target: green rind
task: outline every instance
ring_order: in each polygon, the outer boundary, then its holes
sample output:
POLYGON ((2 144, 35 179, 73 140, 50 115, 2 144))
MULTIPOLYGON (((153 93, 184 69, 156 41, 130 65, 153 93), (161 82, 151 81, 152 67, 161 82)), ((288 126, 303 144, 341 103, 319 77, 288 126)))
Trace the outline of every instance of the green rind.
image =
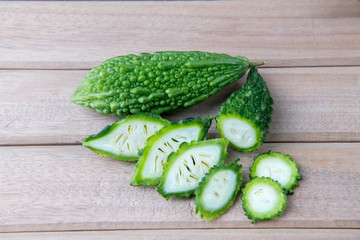
MULTIPOLYGON (((271 123, 271 115, 273 111, 272 106, 273 100, 267 87, 266 83, 258 72, 257 67, 252 67, 248 75, 246 84, 239 90, 232 93, 228 99, 223 103, 216 118, 217 123, 222 121, 222 119, 236 115, 247 120, 261 132, 260 138, 258 140, 257 144, 248 148, 240 148, 230 142, 230 145, 236 150, 241 152, 248 151, 254 151, 261 145, 262 145, 268 132, 270 121, 271 123)), ((222 127, 221 125, 217 124, 217 128, 219 131, 221 136, 224 137, 222 127)))
POLYGON ((209 221, 214 219, 218 217, 228 209, 234 202, 237 196, 242 183, 242 175, 241 170, 242 166, 237 164, 238 160, 228 165, 222 164, 212 167, 199 184, 195 194, 196 196, 195 200, 196 210, 196 214, 200 211, 200 217, 205 218, 209 221), (224 204, 223 207, 215 211, 210 210, 201 204, 204 200, 201 197, 212 177, 218 172, 224 170, 230 170, 234 172, 237 176, 236 180, 237 180, 232 196, 227 203, 224 204))
POLYGON ((214 117, 210 116, 206 118, 195 117, 197 118, 187 118, 182 120, 178 122, 174 122, 167 126, 163 128, 154 135, 147 139, 147 145, 139 152, 140 158, 135 167, 131 178, 130 185, 133 186, 145 186, 147 185, 152 186, 156 186, 159 182, 160 178, 143 179, 141 173, 145 165, 146 161, 146 157, 150 150, 153 145, 159 140, 169 131, 177 128, 183 126, 195 125, 200 126, 201 130, 199 135, 197 141, 202 141, 200 140, 206 139, 207 132, 211 124, 213 118, 214 117))
POLYGON ((285 186, 283 186, 283 188, 286 192, 288 194, 293 194, 293 189, 298 186, 299 186, 298 181, 302 180, 302 176, 299 172, 299 169, 298 164, 294 161, 292 161, 289 155, 285 155, 280 152, 275 152, 269 151, 268 153, 262 154, 261 154, 255 158, 253 163, 251 167, 249 168, 250 172, 249 176, 251 180, 252 179, 256 177, 261 177, 256 175, 257 166, 258 166, 260 162, 270 157, 273 158, 278 158, 280 159, 290 166, 292 170, 292 180, 285 186))
POLYGON ((124 56, 120 56, 109 59, 105 61, 100 65, 92 69, 75 90, 71 97, 72 102, 81 106, 93 109, 103 114, 120 115, 134 113, 140 111, 160 114, 164 112, 171 112, 181 108, 186 108, 206 99, 219 91, 226 85, 233 83, 242 77, 246 72, 250 65, 247 57, 232 57, 226 54, 221 54, 195 51, 181 52, 172 51, 174 52, 156 52, 152 54, 144 53, 137 55, 132 54, 124 56))
POLYGON ((245 214, 248 218, 252 220, 252 224, 258 221, 265 221, 274 219, 281 215, 283 213, 287 206, 287 200, 286 195, 283 190, 280 184, 272 179, 271 178, 267 178, 261 177, 263 178, 255 178, 248 182, 242 190, 242 206, 245 212, 245 214), (252 211, 249 200, 247 196, 248 191, 255 185, 260 183, 264 183, 269 185, 273 187, 276 192, 280 195, 280 204, 277 205, 276 209, 271 213, 269 215, 256 213, 252 211))
POLYGON ((163 126, 167 126, 171 123, 167 120, 162 118, 158 115, 151 113, 146 113, 138 112, 138 113, 124 117, 112 124, 107 126, 98 133, 90 136, 82 140, 82 144, 83 146, 88 148, 94 152, 104 157, 108 156, 109 157, 119 160, 128 162, 129 161, 137 161, 139 158, 139 156, 135 157, 127 156, 122 154, 118 155, 112 153, 98 148, 95 148, 89 144, 91 141, 99 139, 106 136, 114 131, 118 127, 122 124, 126 123, 133 120, 139 120, 139 119, 148 121, 149 122, 154 122, 163 124, 163 126))
POLYGON ((164 186, 166 180, 170 169, 176 161, 178 157, 185 153, 185 152, 189 150, 197 147, 204 146, 212 144, 220 144, 222 148, 221 149, 221 155, 217 164, 223 163, 227 159, 228 155, 227 150, 228 141, 225 139, 219 138, 221 139, 217 139, 205 140, 200 142, 182 143, 179 148, 177 152, 174 152, 170 154, 167 161, 164 166, 164 170, 157 188, 158 193, 162 196, 168 200, 169 198, 173 196, 177 198, 188 198, 195 194, 196 188, 181 192, 175 192, 177 193, 172 192, 170 193, 165 191, 164 186))

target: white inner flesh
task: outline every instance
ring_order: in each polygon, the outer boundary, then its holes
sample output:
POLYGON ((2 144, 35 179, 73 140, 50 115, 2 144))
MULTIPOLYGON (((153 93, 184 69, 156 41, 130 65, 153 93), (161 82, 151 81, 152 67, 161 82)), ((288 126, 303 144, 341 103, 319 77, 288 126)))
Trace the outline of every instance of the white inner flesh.
POLYGON ((252 146, 256 144, 256 131, 248 122, 235 118, 228 118, 223 121, 222 126, 223 124, 223 133, 225 137, 226 138, 232 143, 237 146, 243 148, 247 148, 252 146))
POLYGON ((164 185, 164 190, 167 192, 181 192, 189 190, 196 188, 201 180, 211 167, 219 162, 221 154, 221 146, 217 145, 209 145, 190 149, 177 158, 175 163, 173 163, 167 175, 167 178, 164 185))
POLYGON ((259 213, 266 213, 272 210, 277 205, 278 201, 278 195, 274 189, 270 186, 265 184, 258 184, 253 186, 250 190, 249 195, 249 202, 253 211, 259 213))
POLYGON ((181 143, 186 142, 190 142, 198 139, 201 129, 195 126, 176 128, 162 136, 151 148, 149 152, 143 169, 142 174, 144 178, 156 178, 161 177, 163 170, 163 166, 167 160, 168 156, 173 152, 177 151, 181 143))
POLYGON ((88 146, 92 146, 94 148, 113 153, 113 154, 120 155, 120 154, 128 156, 137 156, 139 151, 146 145, 146 140, 152 135, 163 127, 164 125, 152 122, 147 122, 142 120, 140 121, 129 121, 129 123, 124 123, 109 134, 104 137, 97 139, 87 143, 88 146))
POLYGON ((267 159, 261 160, 261 161, 257 166, 256 171, 256 175, 259 177, 269 177, 277 181, 281 184, 282 187, 284 187, 288 184, 291 179, 292 174, 292 170, 290 166, 280 159, 278 158, 269 158, 267 159))
POLYGON ((224 170, 218 172, 212 176, 203 193, 202 200, 203 205, 208 209, 216 210, 221 208, 229 201, 233 194, 236 186, 237 176, 233 171, 229 170, 224 170))

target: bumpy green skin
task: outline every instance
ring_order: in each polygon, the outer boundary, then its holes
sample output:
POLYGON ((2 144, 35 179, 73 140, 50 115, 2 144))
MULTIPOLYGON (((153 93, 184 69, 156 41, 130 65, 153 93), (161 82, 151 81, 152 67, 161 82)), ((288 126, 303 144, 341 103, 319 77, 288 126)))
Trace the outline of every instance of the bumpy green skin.
POLYGON ((285 155, 280 152, 275 152, 269 151, 268 153, 262 154, 261 154, 255 158, 253 163, 251 167, 250 168, 250 172, 249 176, 251 180, 257 177, 262 177, 257 175, 257 168, 260 163, 265 160, 269 158, 278 158, 291 167, 292 171, 291 175, 291 179, 289 183, 285 186, 282 186, 286 193, 290 195, 294 193, 293 190, 295 187, 299 186, 298 181, 302 180, 302 176, 299 172, 299 169, 298 164, 294 161, 292 161, 289 155, 285 155))
POLYGON ((203 100, 216 93, 226 85, 234 82, 243 76, 247 70, 251 65, 260 65, 264 63, 249 63, 247 58, 243 57, 234 57, 224 54, 211 53, 205 52, 192 51, 188 52, 156 52, 152 54, 144 53, 137 55, 132 54, 124 56, 120 56, 106 60, 100 65, 92 69, 80 84, 74 92, 71 97, 72 102, 88 108, 91 108, 103 114, 120 115, 134 113, 140 111, 158 114, 183 108, 189 107, 203 100))
POLYGON ((140 158, 135 167, 133 173, 130 183, 131 186, 145 186, 147 185, 152 186, 156 186, 159 182, 161 178, 144 178, 142 175, 142 171, 145 166, 146 160, 149 153, 153 145, 167 133, 171 130, 182 127, 187 126, 198 126, 201 130, 197 140, 195 141, 200 141, 205 139, 213 118, 211 115, 210 117, 204 118, 197 117, 195 118, 187 118, 182 120, 178 122, 174 122, 167 126, 161 129, 154 135, 147 139, 147 145, 139 152, 140 158))
POLYGON ((281 215, 283 213, 287 206, 287 200, 286 195, 283 190, 280 184, 272 179, 263 177, 261 178, 255 178, 248 182, 242 190, 242 206, 245 212, 245 214, 248 218, 252 220, 252 224, 258 221, 265 221, 274 219, 281 215), (267 213, 260 213, 253 211, 252 206, 251 208, 251 203, 248 197, 248 193, 252 187, 258 184, 262 184, 264 183, 272 187, 280 197, 278 204, 276 206, 271 212, 267 213))
POLYGON ((170 170, 179 157, 189 150, 203 146, 214 145, 221 145, 221 150, 220 157, 215 165, 219 164, 224 163, 228 156, 227 149, 228 142, 226 139, 218 138, 219 139, 214 139, 198 142, 194 141, 190 143, 185 142, 181 144, 177 152, 174 152, 170 154, 167 161, 164 166, 164 170, 157 188, 158 193, 162 196, 168 200, 169 198, 173 196, 177 198, 188 198, 195 194, 197 187, 187 190, 189 191, 167 192, 164 188, 164 186, 168 176, 170 170))
POLYGON ((196 215, 199 211, 201 218, 205 218, 209 221, 214 219, 218 217, 228 209, 234 202, 236 198, 242 183, 242 175, 241 170, 242 166, 237 164, 238 160, 228 165, 222 164, 212 167, 199 184, 195 194, 196 196, 195 200, 196 208, 196 215), (205 190, 208 186, 208 184, 213 176, 217 173, 224 170, 228 170, 233 171, 236 175, 236 182, 234 190, 231 197, 228 202, 224 203, 222 208, 214 210, 215 209, 207 209, 203 203, 207 199, 203 199, 203 194, 205 190))
MULTIPOLYGON (((232 93, 228 99, 222 105, 216 119, 217 123, 229 116, 238 116, 239 118, 246 119, 257 129, 258 129, 260 134, 258 135, 257 142, 254 146, 247 148, 239 148, 230 142, 230 145, 236 150, 241 152, 248 151, 254 151, 263 143, 268 132, 270 121, 271 123, 271 117, 273 110, 272 108, 273 100, 267 87, 266 83, 258 72, 257 67, 252 67, 248 75, 246 84, 239 90, 232 93)), ((223 130, 221 125, 217 124, 217 128, 223 138, 223 130)))
POLYGON ((139 156, 129 156, 122 154, 115 154, 100 148, 96 148, 90 145, 92 141, 97 140, 106 136, 110 134, 123 124, 128 123, 132 121, 138 121, 140 120, 145 122, 161 124, 161 125, 166 126, 170 124, 170 122, 162 118, 158 115, 150 113, 143 113, 139 112, 139 113, 127 116, 122 118, 116 122, 111 125, 106 126, 103 130, 96 134, 90 136, 82 140, 82 145, 88 148, 94 152, 104 157, 108 156, 114 159, 125 161, 137 161, 139 158, 139 156))

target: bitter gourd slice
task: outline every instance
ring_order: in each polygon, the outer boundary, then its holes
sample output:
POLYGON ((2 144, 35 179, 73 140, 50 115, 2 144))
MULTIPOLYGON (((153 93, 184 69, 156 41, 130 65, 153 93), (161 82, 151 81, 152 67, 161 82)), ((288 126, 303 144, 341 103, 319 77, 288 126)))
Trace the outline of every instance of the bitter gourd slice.
POLYGON ((253 179, 245 185, 245 187, 242 191, 242 205, 246 215, 254 223, 257 221, 271 220, 281 215, 284 210, 286 209, 287 201, 286 195, 283 190, 279 183, 270 178, 261 177, 253 179))
POLYGON ((92 69, 75 90, 71 97, 72 102, 88 108, 92 108, 101 113, 106 114, 120 115, 134 113, 140 111, 158 114, 169 111, 174 111, 180 108, 184 108, 189 107, 205 99, 221 90, 224 86, 234 82, 243 76, 250 66, 260 65, 265 63, 250 63, 246 57, 233 57, 223 54, 193 51, 185 52, 156 52, 152 54, 146 53, 136 55, 132 54, 124 56, 120 56, 106 60, 100 65, 92 69))
POLYGON ((167 199, 173 196, 180 198, 187 198, 194 194, 199 183, 212 166, 224 162, 228 155, 226 151, 228 141, 224 139, 212 139, 206 141, 187 143, 183 143, 180 147, 177 152, 174 152, 169 156, 164 168, 164 171, 157 189, 160 194, 167 199))
POLYGON ((131 180, 131 185, 134 186, 146 185, 155 186, 159 181, 163 171, 163 166, 167 160, 168 156, 179 148, 180 144, 184 142, 199 141, 205 139, 208 129, 211 125, 212 117, 208 117, 206 118, 190 118, 182 120, 177 123, 173 123, 163 128, 156 134, 151 137, 147 140, 147 145, 139 152, 140 158, 135 167, 131 180))
POLYGON ((242 181, 242 177, 241 170, 242 166, 237 163, 238 160, 228 165, 222 164, 212 167, 199 184, 195 195, 196 213, 200 212, 201 218, 206 218, 208 221, 216 218, 226 211, 233 203, 237 195, 241 185, 242 181))
POLYGON ((89 136, 88 138, 83 139, 82 145, 105 157, 105 156, 124 161, 137 161, 139 157, 138 154, 139 150, 143 148, 146 143, 146 139, 165 126, 170 124, 168 120, 163 119, 159 116, 154 114, 138 113, 139 114, 130 115, 119 120, 113 124, 104 128, 102 131, 97 134, 89 136))
POLYGON ((221 136, 229 140, 231 146, 238 151, 254 151, 264 142, 269 126, 271 119, 273 100, 267 87, 265 82, 258 72, 257 68, 253 67, 250 71, 248 75, 246 84, 239 90, 231 94, 231 95, 222 105, 216 118, 217 126, 221 136))
POLYGON ((250 169, 251 173, 250 174, 250 178, 252 179, 256 177, 269 177, 276 181, 280 183, 283 189, 285 189, 288 194, 292 194, 295 187, 298 186, 298 180, 301 180, 302 176, 299 174, 297 162, 292 161, 289 155, 283 155, 282 153, 269 151, 268 153, 262 154, 255 158, 253 163, 250 169))

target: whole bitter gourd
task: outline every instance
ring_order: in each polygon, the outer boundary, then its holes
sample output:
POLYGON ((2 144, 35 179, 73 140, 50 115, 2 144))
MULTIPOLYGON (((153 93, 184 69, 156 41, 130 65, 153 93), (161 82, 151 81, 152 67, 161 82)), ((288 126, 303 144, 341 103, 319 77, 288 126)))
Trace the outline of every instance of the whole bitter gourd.
POLYGON ((137 55, 132 54, 124 56, 120 56, 106 60, 100 65, 92 69, 79 85, 72 95, 71 100, 75 103, 85 107, 94 109, 103 114, 121 115, 126 114, 135 113, 140 111, 158 114, 169 111, 174 111, 180 108, 184 108, 189 107, 203 100, 216 93, 226 85, 234 82, 243 76, 249 67, 263 64, 265 63, 250 63, 246 57, 233 57, 223 54, 194 51, 184 52, 174 52, 156 52, 152 54, 144 53, 137 55))
POLYGON ((248 75, 246 84, 239 90, 232 93, 228 99, 222 105, 216 118, 217 126, 221 136, 229 140, 231 146, 238 151, 254 151, 264 142, 271 120, 272 108, 273 100, 265 82, 258 72, 257 67, 252 67, 248 75))

